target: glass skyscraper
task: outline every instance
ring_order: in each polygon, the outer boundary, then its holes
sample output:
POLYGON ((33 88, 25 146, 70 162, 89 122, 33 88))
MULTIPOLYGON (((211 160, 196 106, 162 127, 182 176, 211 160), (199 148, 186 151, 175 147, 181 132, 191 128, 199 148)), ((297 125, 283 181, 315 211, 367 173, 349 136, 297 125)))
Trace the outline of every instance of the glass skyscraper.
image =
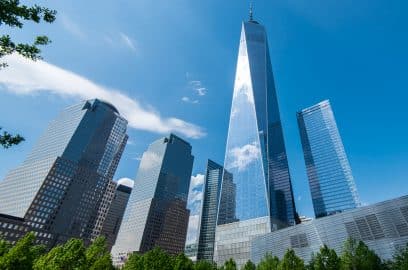
POLYGON ((297 113, 297 117, 301 139, 310 187, 315 214, 316 218, 336 213, 348 209, 356 208, 360 204, 355 184, 352 173, 336 123, 329 101, 325 100, 311 107, 304 109, 297 113))
POLYGON ((243 22, 240 42, 227 141, 224 168, 231 174, 223 179, 222 192, 219 209, 216 251, 218 263, 231 257, 241 262, 249 258, 249 238, 255 235, 295 224, 295 208, 291 183, 276 92, 269 53, 268 42, 265 27, 251 19, 247 22, 243 22), (235 199, 223 204, 223 196, 231 196, 231 192, 224 192, 224 188, 233 189, 235 199), (247 235, 243 238, 237 238, 235 245, 228 240, 235 236, 229 234, 236 229, 237 235, 247 235), (220 214, 227 211, 232 218, 220 219, 220 214), (234 251, 234 245, 243 248, 238 251, 234 251), (227 229, 229 224, 235 229, 227 229))
POLYGON ((53 245, 72 237, 77 237, 90 240, 98 215, 98 209, 103 198, 104 193, 115 172, 128 138, 126 134, 127 122, 111 104, 95 99, 82 102, 65 109, 50 124, 22 165, 9 172, 4 180, 0 182, 0 213, 20 218, 34 230, 51 233, 52 239, 48 244, 53 245))
POLYGON ((223 174, 223 167, 212 160, 208 160, 203 193, 203 203, 202 207, 200 225, 198 247, 197 256, 197 260, 205 260, 212 261, 213 259, 214 246, 215 236, 215 232, 217 221, 217 212, 221 189, 221 186, 223 174))
POLYGON ((131 194, 115 244, 112 250, 113 260, 116 265, 122 265, 129 254, 136 251, 143 253, 152 249, 157 246, 172 254, 177 254, 183 252, 185 244, 189 214, 187 207, 187 200, 194 157, 191 153, 191 144, 172 134, 152 143, 142 157, 133 190, 131 194))

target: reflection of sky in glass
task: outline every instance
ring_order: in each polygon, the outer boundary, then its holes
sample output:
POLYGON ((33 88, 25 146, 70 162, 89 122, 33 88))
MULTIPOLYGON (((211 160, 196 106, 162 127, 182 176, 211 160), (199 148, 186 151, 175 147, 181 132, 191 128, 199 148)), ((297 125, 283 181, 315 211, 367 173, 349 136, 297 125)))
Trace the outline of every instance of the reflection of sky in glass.
MULTIPOLYGON (((235 82, 230 121, 225 163, 225 168, 231 173, 232 179, 236 189, 236 204, 235 215, 238 220, 245 220, 268 215, 268 207, 266 195, 266 182, 262 152, 265 153, 267 149, 261 150, 260 135, 254 97, 251 79, 251 74, 248 57, 246 39, 244 28, 241 37, 235 82)), ((259 48, 264 51, 264 47, 259 48)))

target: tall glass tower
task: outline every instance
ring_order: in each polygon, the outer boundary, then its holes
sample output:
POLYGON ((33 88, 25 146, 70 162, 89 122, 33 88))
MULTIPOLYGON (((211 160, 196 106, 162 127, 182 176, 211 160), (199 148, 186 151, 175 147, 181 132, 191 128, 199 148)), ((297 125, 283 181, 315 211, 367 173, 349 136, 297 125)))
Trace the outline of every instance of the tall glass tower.
POLYGON ((343 210, 355 208, 360 205, 358 195, 352 173, 329 101, 325 100, 311 107, 304 109, 297 113, 297 117, 303 150, 311 192, 315 215, 317 218, 343 211, 343 210))
POLYGON ((53 236, 50 245, 65 241, 72 237, 77 237, 90 240, 98 215, 98 210, 108 184, 112 180, 128 138, 126 134, 127 122, 111 104, 95 99, 82 102, 65 109, 50 124, 22 165, 9 172, 4 180, 0 182, 0 213, 24 219, 25 224, 38 231, 49 232, 53 236))
MULTIPOLYGON (((251 15, 250 21, 242 23, 242 27, 233 95, 226 149, 224 168, 230 173, 230 177, 224 179, 222 190, 227 186, 231 187, 231 181, 225 181, 231 179, 236 192, 234 203, 230 199, 232 205, 220 203, 219 213, 225 212, 224 205, 233 212, 230 216, 235 215, 234 219, 223 220, 218 219, 217 237, 218 242, 217 246, 226 249, 228 245, 222 244, 224 234, 231 230, 225 229, 227 224, 241 223, 236 227, 245 230, 245 235, 254 235, 295 224, 295 208, 291 183, 276 92, 269 53, 267 37, 264 26, 253 20, 251 15), (258 230, 261 226, 263 230, 258 230)), ((218 251, 218 262, 225 261, 221 254, 231 255, 228 250, 218 251)), ((222 192, 221 201, 223 201, 223 196, 231 194, 222 192)), ((241 250, 242 255, 247 251, 241 250)))
POLYGON ((192 147, 189 143, 172 134, 152 143, 142 157, 133 190, 131 194, 115 244, 112 250, 113 260, 116 265, 123 264, 128 255, 136 251, 143 253, 156 247, 160 247, 170 253, 175 254, 183 252, 185 244, 189 214, 187 207, 187 200, 194 157, 191 154, 192 147))

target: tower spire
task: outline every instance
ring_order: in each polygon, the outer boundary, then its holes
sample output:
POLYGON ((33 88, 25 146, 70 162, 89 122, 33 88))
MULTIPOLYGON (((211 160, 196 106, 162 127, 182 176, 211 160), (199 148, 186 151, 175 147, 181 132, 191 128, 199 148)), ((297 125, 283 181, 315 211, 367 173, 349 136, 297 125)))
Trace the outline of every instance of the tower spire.
POLYGON ((253 21, 253 5, 251 0, 250 4, 249 15, 249 21, 253 21))

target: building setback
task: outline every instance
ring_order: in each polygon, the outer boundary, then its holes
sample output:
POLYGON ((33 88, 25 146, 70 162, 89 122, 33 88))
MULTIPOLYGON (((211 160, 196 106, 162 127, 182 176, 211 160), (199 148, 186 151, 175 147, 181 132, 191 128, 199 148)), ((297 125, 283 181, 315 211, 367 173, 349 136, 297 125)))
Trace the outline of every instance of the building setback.
POLYGON ((296 214, 281 121, 269 52, 267 37, 265 27, 253 20, 251 15, 249 21, 243 22, 240 41, 227 140, 224 167, 228 174, 223 180, 217 223, 214 259, 219 265, 233 257, 239 266, 243 265, 249 258, 250 250, 250 240, 255 236, 295 224, 295 218, 296 214))
POLYGON ((312 253, 317 253, 324 244, 335 250, 337 254, 341 254, 344 243, 348 238, 364 241, 381 259, 386 260, 392 259, 394 252, 399 249, 406 246, 408 242, 408 195, 398 198, 378 203, 368 206, 362 207, 313 220, 306 223, 297 225, 273 232, 254 238, 251 245, 251 260, 257 264, 268 252, 280 258, 283 257, 287 249, 293 249, 299 257, 306 262, 310 261, 312 253))
POLYGON ((297 113, 297 117, 309 182, 312 198, 313 205, 316 218, 326 216, 346 210, 355 208, 360 205, 356 187, 352 173, 329 101, 325 100, 315 105, 305 109, 297 113))
POLYGON ((113 260, 116 265, 122 265, 130 253, 137 252, 143 253, 159 246, 170 254, 177 254, 183 252, 185 244, 189 214, 187 207, 187 200, 194 157, 191 154, 191 144, 172 134, 168 137, 162 138, 152 143, 142 157, 133 190, 131 194, 117 238, 112 250, 113 260))
MULTIPOLYGON (((20 225, 14 225, 15 233, 6 232, 0 226, 0 231, 5 239, 15 242, 28 231, 34 231, 41 239, 41 243, 51 246, 65 241, 72 237, 81 238, 87 242, 91 240, 98 216, 98 211, 106 190, 115 172, 128 138, 126 134, 127 122, 119 113, 116 108, 108 103, 96 99, 83 102, 65 109, 50 124, 22 165, 9 172, 5 178, 0 184, 0 213, 5 217, 15 217, 14 221, 20 220, 20 225)), ((7 218, 1 218, 2 223, 7 221, 7 218)))

